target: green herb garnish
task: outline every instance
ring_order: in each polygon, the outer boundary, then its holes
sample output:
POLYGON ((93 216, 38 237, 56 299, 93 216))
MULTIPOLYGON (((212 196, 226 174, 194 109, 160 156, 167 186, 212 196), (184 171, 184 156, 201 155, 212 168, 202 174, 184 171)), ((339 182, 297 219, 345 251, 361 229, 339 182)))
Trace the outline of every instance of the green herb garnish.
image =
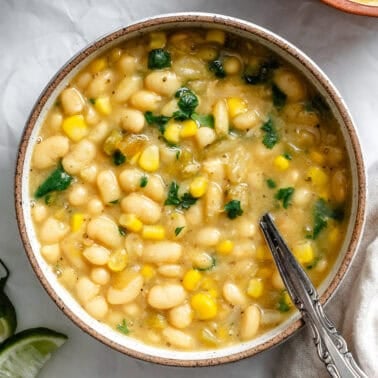
POLYGON ((190 118, 195 109, 199 104, 197 96, 189 89, 185 87, 181 87, 175 94, 175 97, 178 98, 178 103, 179 110, 174 112, 173 115, 174 119, 182 121, 190 118))
POLYGON ((179 227, 175 228, 175 232, 174 230, 175 236, 178 236, 185 227, 183 226, 184 227, 179 227))
POLYGON ((157 49, 155 49, 151 50, 148 54, 148 68, 151 69, 159 69, 169 67, 171 66, 171 57, 169 52, 161 48, 157 49))
POLYGON ((217 59, 210 62, 209 63, 208 67, 211 72, 218 78, 222 78, 226 77, 226 73, 224 69, 222 61, 218 59, 217 59))
POLYGON ((126 156, 118 149, 117 149, 113 152, 112 157, 113 163, 117 166, 124 164, 126 160, 126 156))
POLYGON ((119 199, 115 199, 117 200, 110 201, 109 204, 113 204, 111 205, 118 204, 119 203, 119 199))
POLYGON ((266 182, 269 188, 273 189, 277 187, 277 186, 276 182, 272 179, 271 180, 270 178, 266 180, 266 182))
POLYGON ((93 98, 89 98, 88 100, 91 104, 95 105, 96 101, 97 100, 93 98))
POLYGON ((124 237, 125 235, 126 237, 127 231, 126 233, 126 228, 122 226, 118 226, 119 234, 124 237))
POLYGON ((214 127, 214 117, 212 114, 202 115, 199 114, 194 112, 191 116, 191 119, 199 123, 201 127, 208 127, 213 129, 214 127))
POLYGON ((243 75, 243 78, 246 83, 251 85, 255 85, 267 83, 271 79, 272 75, 274 69, 278 68, 279 66, 278 62, 273 58, 264 62, 260 66, 256 67, 250 67, 252 66, 247 67, 243 75))
POLYGON ((160 115, 155 115, 150 111, 148 111, 144 113, 144 114, 146 122, 151 126, 156 126, 161 134, 164 134, 165 130, 165 126, 166 124, 170 119, 171 118, 166 116, 160 115))
POLYGON ((312 239, 316 239, 322 230, 327 227, 329 218, 339 221, 343 220, 344 214, 343 209, 331 209, 327 204, 325 200, 320 198, 314 203, 313 216, 313 222, 314 224, 313 228, 312 239))
POLYGON ((216 257, 212 255, 211 256, 211 263, 208 267, 204 268, 200 268, 196 267, 195 269, 199 271, 209 271, 211 270, 216 266, 217 262, 216 257))
POLYGON ((140 180, 140 187, 143 188, 147 186, 148 182, 148 177, 145 175, 143 175, 140 180))
POLYGON ((128 335, 130 332, 128 325, 125 319, 124 320, 123 318, 122 323, 121 323, 116 326, 116 329, 120 332, 126 335, 128 335))
POLYGON ((243 214, 243 210, 242 210, 240 201, 238 200, 230 200, 224 207, 224 209, 227 213, 228 218, 230 219, 234 219, 237 217, 242 215, 243 214))
POLYGON ((170 185, 168 192, 168 195, 166 201, 165 200, 164 205, 170 205, 182 208, 183 209, 187 209, 194 205, 198 199, 193 197, 190 193, 184 193, 180 198, 178 194, 179 186, 174 180, 170 185))
POLYGON ((273 84, 272 87, 272 92, 273 104, 279 109, 283 107, 286 104, 287 96, 277 85, 273 84))
POLYGON ((278 302, 278 306, 277 306, 279 311, 282 312, 287 312, 289 311, 291 307, 286 301, 285 291, 284 290, 281 294, 281 295, 278 302))
POLYGON ((276 129, 271 118, 260 128, 265 132, 265 134, 263 138, 263 143, 268 149, 272 149, 276 144, 279 140, 279 137, 276 129))
POLYGON ((68 174, 64 169, 61 163, 58 166, 36 190, 35 195, 36 198, 40 198, 49 193, 55 191, 63 191, 67 189, 70 185, 73 179, 73 177, 68 174))
POLYGON ((288 153, 284 153, 282 156, 286 159, 288 160, 292 160, 292 156, 288 153))
POLYGON ((282 201, 282 205, 286 210, 291 203, 291 199, 295 189, 292 187, 286 187, 288 188, 283 188, 279 189, 275 196, 276 199, 282 201))

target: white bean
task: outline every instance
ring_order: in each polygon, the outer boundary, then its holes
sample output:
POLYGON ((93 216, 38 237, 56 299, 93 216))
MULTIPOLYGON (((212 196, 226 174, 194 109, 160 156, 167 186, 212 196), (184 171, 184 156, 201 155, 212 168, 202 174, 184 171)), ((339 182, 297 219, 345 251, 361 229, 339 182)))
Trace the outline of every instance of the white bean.
POLYGON ((131 105, 137 109, 138 109, 144 112, 145 111, 156 111, 158 107, 161 100, 160 96, 154 92, 145 90, 139 90, 132 95, 130 101, 131 105))
POLYGON ((200 229, 197 233, 196 238, 196 242, 200 245, 206 247, 210 247, 215 246, 219 242, 221 234, 218 229, 219 228, 207 226, 209 227, 204 227, 200 229))
POLYGON ((119 176, 119 182, 122 189, 126 192, 133 192, 139 189, 140 187, 141 178, 143 177, 143 172, 135 168, 127 168, 123 170, 119 176))
POLYGON ((145 87, 150 90, 164 96, 171 96, 178 90, 180 86, 180 82, 174 72, 166 71, 154 71, 147 75, 145 79, 145 87))
POLYGON ((33 207, 31 209, 31 214, 33 218, 33 220, 37 223, 39 223, 46 219, 46 218, 48 214, 47 207, 44 205, 39 203, 35 203, 33 207))
POLYGON ((296 74, 285 69, 276 70, 274 77, 274 82, 281 91, 285 93, 289 102, 296 102, 300 101, 304 99, 306 95, 306 89, 300 78, 296 74))
POLYGON ((193 312, 189 304, 183 304, 183 305, 176 307, 175 307, 169 311, 168 317, 170 324, 171 324, 175 327, 180 329, 188 327, 191 323, 193 318, 193 312))
POLYGON ((240 326, 240 335, 242 340, 246 340, 250 339, 255 336, 258 331, 260 325, 261 317, 261 313, 259 309, 256 305, 252 304, 253 305, 248 306, 244 312, 241 317, 240 326))
POLYGON ((102 267, 96 267, 91 270, 91 278, 94 283, 101 285, 106 285, 110 280, 110 274, 108 270, 102 267))
POLYGON ((223 161, 221 159, 217 158, 212 158, 214 159, 209 159, 204 161, 203 164, 203 170, 209 175, 209 179, 218 183, 221 183, 224 178, 225 174, 225 170, 223 161))
POLYGON ((56 132, 60 131, 61 126, 63 121, 63 116, 61 112, 59 111, 52 111, 47 118, 45 124, 49 130, 56 132))
POLYGON ((235 305, 243 306, 246 302, 246 298, 244 294, 241 291, 238 286, 233 283, 229 282, 226 282, 223 287, 223 295, 226 300, 232 305, 237 306, 235 305))
MULTIPOLYGON (((94 107, 88 104, 84 110, 84 114, 85 122, 90 126, 96 125, 100 121, 100 117, 99 115, 94 108, 94 107)), ((89 132, 91 133, 93 130, 93 129, 89 132)))
POLYGON ((195 136, 195 138, 199 147, 199 148, 203 148, 209 145, 215 141, 217 136, 214 130, 208 127, 203 127, 199 128, 195 136))
POLYGON ((41 253, 45 260, 51 264, 56 263, 58 259, 59 259, 61 254, 60 251, 60 247, 58 243, 55 244, 45 245, 41 247, 41 253))
POLYGON ((262 121, 258 113, 254 110, 249 110, 245 112, 236 116, 233 120, 233 125, 236 129, 241 130, 247 130, 261 125, 262 121))
POLYGON ((75 206, 79 206, 85 204, 88 200, 88 192, 86 186, 78 184, 77 184, 73 186, 68 195, 68 200, 71 205, 75 206))
POLYGON ((121 207, 123 212, 135 214, 143 223, 148 224, 155 224, 160 220, 161 216, 161 207, 155 202, 149 198, 141 194, 137 193, 132 193, 127 196, 121 201, 121 207))
POLYGON ((170 117, 175 111, 179 110, 176 99, 174 99, 168 102, 162 107, 161 112, 162 115, 170 117))
POLYGON ((141 188, 141 192, 153 200, 158 202, 162 202, 166 197, 165 187, 161 177, 157 175, 150 175, 148 178, 147 185, 143 188, 141 188))
POLYGON ((65 287, 70 290, 74 290, 78 278, 77 274, 73 268, 67 267, 65 268, 64 268, 61 274, 58 278, 59 280, 64 286, 65 287))
POLYGON ((109 170, 104 170, 97 175, 97 186, 101 195, 103 202, 106 204, 119 200, 121 196, 121 192, 116 176, 112 170, 108 169, 109 170))
POLYGON ((108 261, 110 256, 110 251, 107 249, 101 246, 97 245, 92 245, 92 246, 85 248, 83 252, 83 256, 91 263, 94 265, 103 265, 107 264, 108 261))
POLYGON ((108 305, 104 297, 102 296, 96 296, 88 301, 85 305, 85 308, 88 313, 93 317, 98 320, 102 319, 107 315, 108 311, 108 305))
POLYGON ((89 200, 87 207, 90 214, 93 215, 99 215, 103 212, 104 208, 102 201, 97 198, 91 198, 93 199, 89 200))
POLYGON ((165 263, 176 263, 180 258, 182 254, 182 246, 178 243, 167 241, 161 241, 148 244, 144 247, 142 257, 144 261, 158 264, 165 263))
POLYGON ((94 184, 96 180, 98 171, 97 165, 93 164, 92 164, 80 171, 80 177, 85 181, 91 184, 94 184))
POLYGON ((137 65, 137 60, 135 57, 125 54, 123 54, 119 59, 117 63, 117 65, 120 71, 126 75, 131 75, 135 72, 137 65))
POLYGON ((96 74, 95 78, 89 83, 86 93, 88 97, 95 98, 99 97, 99 96, 104 94, 109 91, 113 84, 114 80, 114 73, 110 70, 105 70, 96 74))
POLYGON ((111 219, 105 216, 94 217, 88 224, 87 227, 87 233, 90 238, 110 248, 115 248, 121 245, 122 241, 122 237, 120 236, 117 224, 111 219))
POLYGON ((183 275, 183 270, 182 266, 175 264, 166 264, 168 265, 163 265, 158 268, 158 273, 163 276, 165 277, 174 278, 181 278, 183 275))
POLYGON ((145 125, 145 118, 143 114, 140 110, 130 109, 125 109, 121 114, 120 123, 123 129, 130 132, 135 133, 140 133, 144 127, 145 125))
POLYGON ((63 157, 68 153, 69 149, 69 139, 63 136, 52 136, 35 145, 32 162, 32 166, 38 169, 45 169, 53 166, 57 164, 58 160, 63 157))
POLYGON ((229 128, 229 123, 227 106, 225 100, 221 99, 216 102, 213 113, 214 115, 214 124, 215 130, 218 136, 224 136, 228 134, 229 128))
POLYGON ((142 78, 141 77, 137 75, 132 75, 134 76, 129 76, 121 80, 118 85, 114 93, 113 97, 116 102, 120 102, 120 103, 128 101, 131 96, 136 92, 142 88, 143 84, 142 78))
POLYGON ((94 283, 88 278, 84 276, 80 277, 76 284, 76 294, 80 302, 83 304, 87 303, 88 301, 92 299, 99 293, 100 287, 94 283))
POLYGON ((191 349, 194 347, 195 343, 193 337, 188 334, 174 328, 170 327, 166 327, 162 332, 163 335, 167 341, 168 342, 172 345, 179 348, 186 349, 191 349))
POLYGON ((88 140, 96 144, 102 144, 105 139, 108 136, 110 128, 108 123, 105 121, 101 121, 96 125, 92 127, 88 135, 88 140))
POLYGON ((54 244, 60 241, 69 231, 69 226, 65 223, 58 220, 52 217, 50 217, 45 220, 40 229, 39 235, 41 242, 48 244, 54 244))
POLYGON ((83 110, 84 106, 84 100, 80 92, 75 88, 71 87, 72 88, 67 88, 63 90, 60 96, 62 107, 64 111, 67 115, 72 115, 80 113, 83 110))
POLYGON ((308 190, 304 188, 299 188, 295 190, 293 197, 293 204, 299 206, 304 206, 308 204, 311 199, 312 195, 312 193, 308 190))
POLYGON ((156 285, 151 288, 148 294, 148 298, 147 299, 150 306, 157 309, 164 310, 169 309, 175 307, 179 305, 184 301, 186 297, 186 293, 182 286, 178 284, 166 284, 164 285, 156 285))
POLYGON ((138 316, 141 312, 141 308, 135 303, 128 303, 122 306, 122 309, 128 316, 132 317, 134 317, 138 316))
POLYGON ((111 286, 107 292, 107 299, 110 304, 123 304, 128 303, 133 301, 137 298, 140 293, 143 286, 143 277, 138 274, 127 283, 125 287, 121 289, 115 288, 111 286))
POLYGON ((96 148, 94 144, 88 140, 84 139, 77 144, 72 147, 70 152, 62 159, 62 164, 66 172, 70 174, 76 174, 89 165, 95 157, 96 153, 96 148))
POLYGON ((140 257, 144 248, 144 244, 143 241, 139 235, 134 233, 129 233, 126 235, 125 242, 125 248, 127 252, 130 256, 140 257))
POLYGON ((92 74, 89 72, 85 71, 81 73, 76 77, 75 82, 77 87, 82 90, 85 90, 89 84, 92 78, 92 74))
POLYGON ((224 199, 223 192, 222 188, 216 183, 214 182, 209 182, 208 187, 208 189, 206 193, 205 198, 206 213, 208 217, 213 217, 217 215, 222 211, 224 199))
POLYGON ((195 205, 191 206, 189 210, 186 211, 186 220, 189 224, 194 226, 197 225, 201 224, 203 222, 204 216, 203 206, 201 202, 197 202, 195 205))

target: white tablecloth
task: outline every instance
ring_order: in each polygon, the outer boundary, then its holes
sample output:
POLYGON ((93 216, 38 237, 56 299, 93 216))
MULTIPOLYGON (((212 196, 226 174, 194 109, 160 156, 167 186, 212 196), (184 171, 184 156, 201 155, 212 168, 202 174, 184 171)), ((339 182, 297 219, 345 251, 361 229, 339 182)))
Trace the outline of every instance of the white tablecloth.
POLYGON ((8 292, 18 311, 20 329, 36 326, 47 326, 66 333, 70 339, 43 370, 41 377, 65 378, 130 377, 203 377, 271 377, 276 356, 284 349, 285 345, 246 360, 220 367, 196 369, 183 369, 158 366, 131 359, 108 348, 85 334, 68 320, 56 307, 38 282, 29 265, 17 231, 13 202, 13 175, 18 144, 25 121, 36 98, 54 73, 66 60, 93 39, 140 18, 163 13, 179 11, 205 11, 226 14, 246 19, 268 28, 286 38, 307 53, 328 75, 343 95, 355 119, 361 138, 368 168, 378 161, 378 128, 376 112, 378 100, 378 20, 345 14, 326 6, 319 1, 293 0, 148 0, 89 0, 85 1, 71 0, 0 0, 0 255, 8 265, 13 274, 8 286, 8 292))

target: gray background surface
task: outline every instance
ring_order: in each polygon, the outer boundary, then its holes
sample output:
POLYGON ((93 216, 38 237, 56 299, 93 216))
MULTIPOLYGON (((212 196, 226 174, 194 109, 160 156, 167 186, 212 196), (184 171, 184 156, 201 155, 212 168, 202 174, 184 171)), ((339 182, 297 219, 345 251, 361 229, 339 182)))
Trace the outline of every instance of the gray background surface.
POLYGON ((8 286, 8 292, 18 310, 19 320, 19 330, 35 326, 47 326, 66 333, 70 339, 43 370, 41 377, 65 378, 130 377, 232 377, 272 377, 280 367, 279 359, 285 353, 285 345, 246 360, 220 367, 191 369, 170 368, 149 364, 129 358, 110 349, 88 336, 70 322, 57 308, 42 288, 30 268, 17 231, 13 202, 13 175, 18 144, 25 121, 37 96, 56 70, 71 56, 93 39, 138 19, 157 14, 180 11, 204 11, 230 15, 246 19, 274 31, 299 47, 313 59, 329 76, 344 97, 354 117, 361 139, 368 169, 378 158, 378 128, 376 112, 378 93, 378 20, 345 14, 326 6, 319 1, 283 0, 126 0, 88 1, 68 0, 54 1, 0 0, 0 255, 7 263, 13 274, 8 286))

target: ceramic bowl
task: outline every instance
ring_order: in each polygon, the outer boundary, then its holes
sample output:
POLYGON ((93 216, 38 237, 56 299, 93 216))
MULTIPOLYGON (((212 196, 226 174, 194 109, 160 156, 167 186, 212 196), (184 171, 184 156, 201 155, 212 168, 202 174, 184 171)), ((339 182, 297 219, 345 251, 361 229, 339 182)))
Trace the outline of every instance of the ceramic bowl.
POLYGON ((320 0, 327 4, 340 10, 350 13, 367 16, 378 17, 378 1, 368 3, 358 2, 350 0, 320 0))
POLYGON ((61 310, 80 328, 100 341, 116 350, 137 358, 162 364, 181 366, 206 366, 235 361, 255 354, 268 349, 286 340, 303 325, 299 313, 295 313, 284 323, 255 339, 235 345, 215 350, 187 352, 169 350, 145 344, 138 340, 125 336, 92 318, 76 301, 57 280, 56 276, 41 256, 31 217, 31 202, 28 183, 30 163, 33 149, 46 113, 53 104, 57 95, 77 72, 91 60, 112 46, 141 34, 164 29, 192 27, 218 28, 262 44, 272 50, 298 69, 319 91, 327 101, 340 126, 350 160, 352 175, 352 198, 350 219, 346 236, 338 258, 332 270, 319 289, 322 303, 326 303, 341 282, 354 256, 363 227, 366 191, 364 164, 358 137, 350 115, 341 97, 330 81, 315 63, 293 45, 271 32, 252 23, 221 15, 197 13, 181 13, 158 16, 135 23, 109 34, 90 44, 63 66, 46 87, 37 101, 26 124, 19 149, 15 178, 15 202, 18 224, 21 236, 27 255, 36 274, 45 289, 61 310))

